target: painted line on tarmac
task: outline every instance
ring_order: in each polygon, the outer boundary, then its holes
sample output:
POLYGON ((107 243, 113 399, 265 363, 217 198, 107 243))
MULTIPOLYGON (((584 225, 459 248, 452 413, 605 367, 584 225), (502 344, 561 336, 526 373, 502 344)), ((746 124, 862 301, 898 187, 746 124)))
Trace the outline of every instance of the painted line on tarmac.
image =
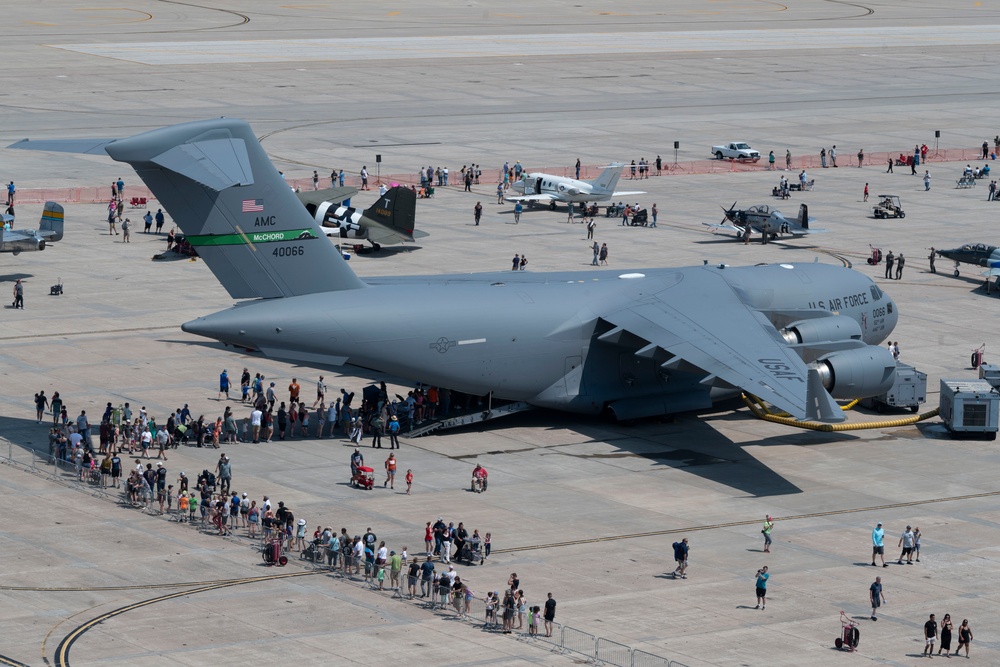
POLYGON ((129 611, 164 601, 197 593, 245 584, 262 582, 280 579, 313 575, 322 571, 302 571, 232 580, 208 585, 193 589, 173 593, 130 604, 98 616, 79 626, 65 636, 56 649, 55 660, 55 667, 70 667, 69 659, 70 651, 75 641, 92 628, 101 623, 129 611))
MULTIPOLYGON (((130 585, 95 587, 34 587, 0 586, 0 590, 38 592, 90 592, 113 591, 148 590, 171 588, 192 587, 221 585, 233 585, 262 579, 260 578, 240 578, 233 579, 155 584, 130 585)), ((289 575, 275 575, 270 578, 275 578, 289 575)))
MULTIPOLYGON (((605 542, 704 531, 759 524, 761 519, 754 519, 645 532, 583 539, 554 543, 495 549, 490 553, 510 553, 573 546, 598 542, 605 542)), ((887 504, 784 516, 772 518, 779 521, 788 521, 867 512, 880 511, 931 504, 968 500, 1000 496, 1000 491, 980 493, 887 504)))
POLYGON ((27 664, 13 659, 2 655, 0 655, 0 665, 8 665, 12 667, 29 667, 27 664))

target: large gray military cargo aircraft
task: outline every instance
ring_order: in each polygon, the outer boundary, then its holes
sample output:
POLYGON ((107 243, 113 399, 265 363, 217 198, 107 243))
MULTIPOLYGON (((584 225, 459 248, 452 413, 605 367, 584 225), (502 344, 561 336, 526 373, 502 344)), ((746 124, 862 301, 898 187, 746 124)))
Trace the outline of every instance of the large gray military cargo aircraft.
MULTIPOLYGON (((109 156, 134 168, 233 298, 246 300, 229 309, 184 323, 183 330, 278 359, 320 366, 349 364, 475 395, 522 401, 541 407, 629 419, 707 408, 715 401, 748 392, 801 420, 842 421, 845 415, 834 399, 872 396, 886 392, 894 381, 895 362, 879 344, 892 332, 899 314, 894 302, 865 275, 846 268, 818 264, 730 267, 725 265, 610 272, 519 272, 359 279, 275 170, 246 121, 215 119, 162 128, 100 145, 109 156)), ((48 142, 21 142, 18 147, 65 151, 71 148, 48 142)), ((73 143, 95 153, 95 141, 73 143)))

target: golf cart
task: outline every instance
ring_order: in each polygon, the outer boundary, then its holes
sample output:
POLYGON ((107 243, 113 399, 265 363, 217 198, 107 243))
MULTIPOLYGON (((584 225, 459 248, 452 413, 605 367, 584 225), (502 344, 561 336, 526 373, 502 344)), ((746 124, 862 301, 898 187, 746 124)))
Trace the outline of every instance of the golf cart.
POLYGON ((876 219, 896 218, 905 218, 905 213, 901 206, 900 198, 896 195, 884 194, 880 194, 878 203, 872 208, 873 214, 876 219))

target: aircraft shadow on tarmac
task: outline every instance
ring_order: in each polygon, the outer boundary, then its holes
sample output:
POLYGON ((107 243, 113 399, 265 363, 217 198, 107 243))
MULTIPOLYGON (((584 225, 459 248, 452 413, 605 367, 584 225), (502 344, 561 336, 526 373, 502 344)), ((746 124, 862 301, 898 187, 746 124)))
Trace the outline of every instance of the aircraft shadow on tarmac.
POLYGON ((359 251, 353 254, 364 256, 378 258, 387 257, 391 257, 398 254, 406 254, 420 249, 422 246, 409 244, 402 244, 390 246, 382 245, 377 251, 369 246, 365 246, 359 251))
MULTIPOLYGON (((747 453, 746 446, 788 445, 807 446, 857 439, 850 434, 796 431, 771 438, 738 444, 721 434, 702 416, 680 416, 676 422, 666 423, 655 420, 645 420, 632 425, 612 424, 601 418, 543 410, 535 410, 510 416, 489 424, 472 426, 465 429, 489 430, 516 427, 574 431, 594 441, 606 442, 618 450, 614 452, 574 454, 569 447, 561 447, 549 455, 570 456, 586 459, 621 459, 639 457, 653 461, 656 465, 679 469, 755 497, 766 497, 802 493, 801 489, 747 453)), ((745 412, 724 414, 713 413, 712 420, 750 420, 745 412)))
MULTIPOLYGON (((712 422, 752 420, 747 411, 725 411, 726 403, 721 411, 718 406, 703 415, 685 414, 666 421, 650 419, 627 424, 611 423, 602 417, 581 415, 538 409, 515 414, 493 421, 458 428, 464 432, 486 432, 514 427, 573 431, 592 441, 606 442, 618 450, 613 452, 576 454, 566 448, 552 451, 550 455, 597 459, 639 457, 653 461, 656 465, 685 470, 705 479, 727 486, 753 497, 766 497, 802 493, 801 489, 747 453, 746 447, 777 445, 807 446, 854 440, 856 435, 790 429, 787 433, 769 438, 737 444, 712 427, 712 422)), ((360 394, 362 387, 385 381, 389 384, 407 386, 406 381, 373 371, 352 367, 318 366, 303 367, 303 372, 326 370, 332 373, 350 373, 353 377, 344 379, 343 386, 360 394)), ((223 348, 218 342, 161 338, 158 342, 201 346, 217 349, 223 348)), ((248 351, 243 360, 259 358, 257 354, 248 351)), ((0 417, 0 430, 7 432, 7 426, 0 417)), ((728 404, 729 409, 740 405, 735 401, 728 404)), ((205 399, 217 397, 209 391, 205 399)), ((14 420, 18 425, 25 420, 14 420)))
POLYGON ((13 283, 17 280, 27 280, 32 278, 35 276, 32 274, 20 273, 14 273, 10 274, 0 275, 0 283, 4 283, 6 282, 13 283))

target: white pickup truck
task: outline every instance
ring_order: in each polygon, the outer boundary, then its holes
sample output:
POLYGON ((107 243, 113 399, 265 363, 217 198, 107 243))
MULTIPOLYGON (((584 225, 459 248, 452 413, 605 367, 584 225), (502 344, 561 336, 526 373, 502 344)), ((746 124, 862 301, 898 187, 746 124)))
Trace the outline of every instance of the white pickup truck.
POLYGON ((760 153, 750 147, 750 145, 744 142, 731 142, 725 145, 713 146, 711 151, 715 158, 720 160, 725 158, 757 162, 760 158, 760 153))

